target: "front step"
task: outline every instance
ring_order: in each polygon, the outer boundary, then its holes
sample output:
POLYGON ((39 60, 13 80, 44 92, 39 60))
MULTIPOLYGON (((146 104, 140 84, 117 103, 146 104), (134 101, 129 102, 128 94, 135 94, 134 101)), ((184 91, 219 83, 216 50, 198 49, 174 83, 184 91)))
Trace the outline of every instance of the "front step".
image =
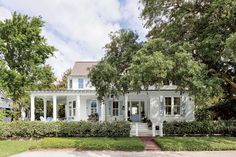
POLYGON ((131 127, 130 136, 137 136, 137 135, 138 134, 138 136, 142 137, 148 137, 152 136, 152 130, 148 128, 147 123, 131 123, 131 127), (138 130, 137 129, 136 131, 136 127, 138 127, 138 130), (138 131, 138 133, 136 132, 138 131))

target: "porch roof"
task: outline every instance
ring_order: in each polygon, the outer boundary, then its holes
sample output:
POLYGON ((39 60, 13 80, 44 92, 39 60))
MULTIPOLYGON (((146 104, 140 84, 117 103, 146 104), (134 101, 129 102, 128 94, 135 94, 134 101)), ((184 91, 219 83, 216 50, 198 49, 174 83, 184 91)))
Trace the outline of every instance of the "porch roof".
POLYGON ((26 92, 30 93, 30 94, 35 96, 48 95, 54 95, 63 96, 76 95, 80 94, 78 95, 84 95, 84 94, 88 95, 92 94, 92 95, 96 94, 95 90, 69 90, 65 89, 67 90, 27 90, 26 92))

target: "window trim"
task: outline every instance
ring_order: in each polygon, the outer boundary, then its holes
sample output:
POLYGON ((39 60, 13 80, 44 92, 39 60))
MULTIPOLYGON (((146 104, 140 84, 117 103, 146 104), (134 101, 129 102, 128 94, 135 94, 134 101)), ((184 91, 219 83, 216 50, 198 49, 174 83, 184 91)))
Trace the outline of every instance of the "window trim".
POLYGON ((113 101, 112 106, 112 116, 119 116, 119 108, 120 104, 119 101, 113 101), (114 109, 114 105, 117 105, 116 109, 115 107, 114 109), (115 111, 115 112, 114 113, 114 111, 115 111))
POLYGON ((92 114, 98 113, 98 104, 97 100, 91 100, 90 103, 90 114, 92 114), (94 107, 92 107, 92 103, 95 102, 96 103, 96 107, 94 107), (95 108, 96 112, 95 113, 91 112, 94 111, 94 108, 95 108))
POLYGON ((71 79, 69 79, 69 89, 72 89, 73 87, 73 80, 71 79))
POLYGON ((167 116, 181 116, 181 104, 182 106, 181 96, 165 96, 164 99, 164 115, 167 116), (179 98, 180 100, 179 109, 180 107, 179 112, 178 114, 174 114, 174 106, 175 108, 174 100, 175 98, 179 98), (166 98, 171 98, 171 114, 166 114, 166 98))
POLYGON ((78 78, 78 89, 83 89, 86 86, 84 85, 84 78, 78 78), (81 83, 80 81, 82 81, 82 84, 81 83), (81 86, 81 85, 83 85, 81 86))

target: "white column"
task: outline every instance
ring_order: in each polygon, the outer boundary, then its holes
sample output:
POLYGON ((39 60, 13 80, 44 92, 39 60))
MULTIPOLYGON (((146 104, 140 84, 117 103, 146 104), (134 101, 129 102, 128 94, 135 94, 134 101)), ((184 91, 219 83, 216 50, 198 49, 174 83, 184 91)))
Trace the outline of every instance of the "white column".
POLYGON ((81 120, 81 116, 80 103, 80 95, 77 95, 76 98, 76 119, 74 120, 79 121, 81 120))
POLYGON ((57 97, 55 94, 53 97, 53 121, 56 121, 57 119, 57 97))
POLYGON ((129 120, 128 119, 128 97, 129 96, 125 95, 125 121, 129 120))
POLYGON ((35 96, 31 95, 31 121, 34 121, 35 119, 35 96))
POLYGON ((163 122, 160 122, 159 125, 159 136, 162 137, 163 135, 163 122))
POLYGON ((43 101, 44 107, 44 119, 46 122, 47 116, 47 101, 44 97, 43 101))
POLYGON ((104 122, 105 120, 105 106, 104 101, 101 101, 101 121, 104 122))
POLYGON ((152 134, 154 138, 156 136, 156 132, 155 134, 156 131, 156 128, 155 124, 152 124, 152 134))

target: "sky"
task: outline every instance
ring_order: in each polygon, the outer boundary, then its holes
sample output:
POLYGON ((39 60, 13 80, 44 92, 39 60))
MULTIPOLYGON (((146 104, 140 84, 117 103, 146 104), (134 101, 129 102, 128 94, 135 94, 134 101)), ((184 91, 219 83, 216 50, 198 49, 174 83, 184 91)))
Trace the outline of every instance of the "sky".
POLYGON ((123 28, 131 29, 139 34, 141 40, 145 40, 145 35, 148 31, 143 28, 143 22, 140 16, 141 9, 142 7, 138 0, 0 0, 0 20, 3 20, 7 18, 11 18, 11 13, 15 11, 19 13, 26 14, 30 16, 41 16, 45 24, 42 31, 42 35, 46 37, 49 44, 54 46, 57 50, 52 57, 47 60, 47 64, 51 65, 56 76, 60 79, 65 69, 72 68, 75 61, 93 61, 101 59, 105 52, 104 47, 110 40, 108 34, 123 28))

